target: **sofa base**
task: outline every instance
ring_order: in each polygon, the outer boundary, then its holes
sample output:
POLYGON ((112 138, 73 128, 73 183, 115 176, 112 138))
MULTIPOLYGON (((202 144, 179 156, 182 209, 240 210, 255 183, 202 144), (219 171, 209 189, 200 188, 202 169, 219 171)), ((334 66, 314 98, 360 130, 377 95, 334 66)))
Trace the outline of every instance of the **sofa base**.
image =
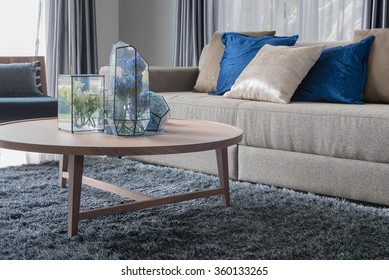
MULTIPOLYGON (((218 175, 218 172, 216 159, 216 155, 215 151, 204 151, 206 152, 201 152, 181 154, 164 155, 150 156, 133 156, 125 157, 134 160, 155 164, 164 165, 172 167, 181 168, 214 175, 218 175)), ((237 172, 238 168, 236 163, 238 162, 237 155, 237 145, 228 147, 229 173, 229 177, 237 180, 238 176, 237 172)))
POLYGON ((377 163, 365 161, 336 158, 317 155, 258 148, 239 145, 238 178, 240 180, 289 188, 302 191, 332 196, 384 205, 389 205, 389 190, 388 186, 389 178, 389 164, 377 163))
MULTIPOLYGON (((365 161, 336 158, 317 155, 267 149, 238 145, 229 148, 229 170, 230 178, 239 180, 288 188, 301 191, 337 197, 389 206, 389 189, 387 185, 389 181, 389 164, 377 163, 365 161)), ((132 156, 128 158, 133 160, 202 172, 208 174, 217 175, 216 155, 213 150, 204 152, 163 156, 132 156)))

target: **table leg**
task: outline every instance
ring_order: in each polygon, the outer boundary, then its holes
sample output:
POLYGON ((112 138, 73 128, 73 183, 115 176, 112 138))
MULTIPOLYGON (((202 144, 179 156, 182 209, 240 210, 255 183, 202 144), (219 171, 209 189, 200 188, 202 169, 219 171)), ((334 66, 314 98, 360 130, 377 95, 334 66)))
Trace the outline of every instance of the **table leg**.
POLYGON ((216 153, 218 170, 219 179, 220 183, 220 187, 223 191, 222 196, 222 202, 224 206, 230 206, 230 195, 229 184, 228 163, 228 159, 227 148, 222 148, 220 149, 216 149, 216 153))
POLYGON ((78 228, 80 208, 81 187, 82 181, 84 161, 84 155, 69 155, 68 157, 69 163, 68 161, 69 177, 69 186, 68 209, 68 232, 69 238, 77 234, 78 228))
POLYGON ((61 155, 59 162, 59 181, 58 183, 60 188, 62 188, 66 187, 66 183, 67 179, 63 177, 63 172, 67 172, 68 170, 68 155, 61 155))

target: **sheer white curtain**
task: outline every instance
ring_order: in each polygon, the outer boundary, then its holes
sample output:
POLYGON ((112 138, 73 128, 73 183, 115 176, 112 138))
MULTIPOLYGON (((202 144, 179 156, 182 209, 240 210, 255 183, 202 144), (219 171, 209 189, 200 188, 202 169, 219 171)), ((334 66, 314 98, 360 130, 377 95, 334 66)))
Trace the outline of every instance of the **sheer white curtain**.
POLYGON ((363 0, 224 0, 219 2, 220 5, 217 26, 220 31, 244 31, 267 30, 276 30, 276 35, 291 35, 298 34, 301 41, 312 41, 321 40, 325 41, 344 40, 351 40, 355 29, 361 29, 361 24, 363 0))
POLYGON ((44 0, 0 0, 0 51, 0 55, 5 56, 32 56, 36 54, 41 55, 45 55, 45 36, 44 27, 45 14, 43 9, 44 7, 44 0), (40 24, 37 23, 39 19, 40 24), (37 35, 39 40, 37 41, 37 35))
MULTIPOLYGON (((46 47, 45 40, 45 19, 44 0, 0 0, 0 33, 0 56, 28 56, 41 55, 45 56, 46 47)), ((5 149, 0 149, 0 167, 3 167, 24 164, 37 163, 48 160, 54 160, 58 159, 58 155, 52 155, 9 150, 5 149)))

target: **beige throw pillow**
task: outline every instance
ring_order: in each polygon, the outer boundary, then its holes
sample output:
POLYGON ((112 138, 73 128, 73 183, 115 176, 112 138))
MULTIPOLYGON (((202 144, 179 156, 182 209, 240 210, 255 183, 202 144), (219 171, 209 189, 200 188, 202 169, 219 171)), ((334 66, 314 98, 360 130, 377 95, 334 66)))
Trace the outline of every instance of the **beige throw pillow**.
POLYGON ((291 98, 298 86, 315 63, 325 46, 301 47, 273 46, 266 45, 261 49, 250 63, 246 67, 235 82, 230 91, 225 93, 224 96, 230 98, 245 99, 278 103, 289 103, 291 98))
POLYGON ((353 41, 356 42, 366 38, 371 35, 375 35, 375 39, 371 48, 367 64, 367 74, 364 92, 364 101, 374 103, 389 103, 389 54, 388 56, 389 48, 389 29, 368 29, 364 30, 355 30, 353 41))
MULTIPOLYGON (((209 45, 207 48, 205 53, 201 54, 206 56, 201 58, 201 66, 199 69, 199 75, 195 85, 193 91, 198 92, 216 92, 216 89, 220 67, 220 61, 223 55, 225 47, 221 41, 222 32, 215 32, 212 37, 209 45)), ((271 36, 275 36, 275 31, 261 31, 259 32, 240 32, 240 33, 255 37, 271 36)))

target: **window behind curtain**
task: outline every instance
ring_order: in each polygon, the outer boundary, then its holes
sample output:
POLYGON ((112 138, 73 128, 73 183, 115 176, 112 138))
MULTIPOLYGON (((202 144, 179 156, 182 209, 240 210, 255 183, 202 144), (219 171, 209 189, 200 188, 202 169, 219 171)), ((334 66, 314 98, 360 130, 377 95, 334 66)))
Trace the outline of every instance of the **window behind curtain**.
MULTIPOLYGON (((39 11, 39 0, 0 0, 0 55, 5 56, 35 56, 38 19, 39 11)), ((41 22, 39 35, 40 39, 38 54, 41 55, 45 55, 44 24, 44 18, 45 14, 43 9, 44 5, 42 0, 41 22)))
POLYGON ((321 40, 325 41, 344 40, 351 40, 355 29, 361 29, 362 7, 363 0, 224 0, 219 2, 221 6, 218 19, 218 29, 221 31, 244 31, 267 30, 276 30, 276 35, 290 35, 299 34, 300 40, 309 41, 321 40))

